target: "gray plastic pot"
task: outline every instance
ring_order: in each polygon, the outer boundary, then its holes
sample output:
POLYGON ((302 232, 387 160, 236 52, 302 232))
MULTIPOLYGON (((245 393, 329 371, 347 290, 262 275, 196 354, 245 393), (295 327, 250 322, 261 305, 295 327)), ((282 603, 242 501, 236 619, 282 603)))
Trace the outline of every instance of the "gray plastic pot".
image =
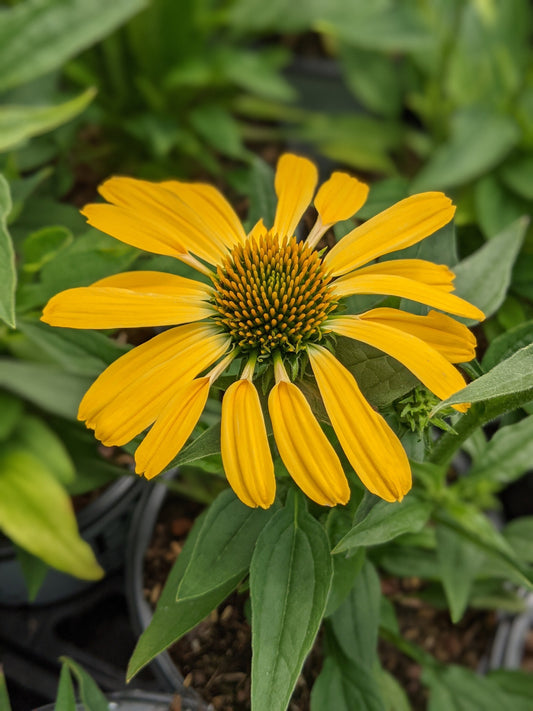
MULTIPOLYGON (((143 480, 133 476, 124 476, 115 481, 96 499, 83 508, 77 515, 78 525, 81 535, 91 546, 100 564, 107 573, 114 571, 124 563, 126 546, 133 503, 140 494, 143 487, 143 480)), ((11 542, 0 543, 0 605, 21 605, 28 604, 28 594, 22 571, 11 542)), ((50 568, 33 604, 41 605, 58 602, 86 589, 95 582, 82 580, 50 568)))
POLYGON ((524 591, 524 597, 526 608, 523 613, 513 616, 504 616, 499 623, 491 653, 489 665, 491 669, 520 669, 523 660, 527 635, 533 628, 533 593, 524 591))
MULTIPOLYGON (((137 690, 133 690, 125 692, 118 692, 110 694, 106 697, 108 701, 108 707, 109 711, 168 711, 171 707, 171 703, 173 699, 173 695, 148 692, 137 690)), ((53 711, 56 707, 55 702, 38 708, 34 711, 53 711)), ((76 711, 85 711, 86 708, 81 702, 76 705, 76 711)))

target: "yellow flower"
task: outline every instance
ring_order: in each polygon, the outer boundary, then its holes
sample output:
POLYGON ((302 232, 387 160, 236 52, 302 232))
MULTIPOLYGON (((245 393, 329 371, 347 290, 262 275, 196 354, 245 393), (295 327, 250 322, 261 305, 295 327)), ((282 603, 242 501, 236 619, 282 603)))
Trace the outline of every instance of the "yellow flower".
POLYGON ((297 358, 307 357, 326 410, 344 452, 367 489, 388 501, 400 500, 411 487, 410 466, 400 442, 384 420, 365 400, 351 373, 334 357, 328 332, 368 343, 403 363, 437 397, 446 398, 466 385, 453 364, 472 359, 476 341, 465 326, 436 310, 424 316, 381 307, 356 315, 343 313, 342 298, 359 294, 379 294, 407 298, 455 315, 482 320, 480 310, 451 293, 454 274, 446 267, 417 259, 375 262, 376 258, 416 243, 451 221, 455 210, 443 193, 429 192, 409 197, 352 230, 324 256, 314 249, 323 235, 334 223, 351 217, 366 201, 368 186, 349 175, 337 171, 320 188, 313 202, 319 217, 304 242, 296 240, 295 230, 315 191, 318 171, 309 160, 287 153, 279 160, 275 180, 278 203, 273 226, 268 230, 260 220, 247 236, 238 218, 224 197, 210 185, 172 181, 156 183, 121 177, 110 178, 99 189, 107 204, 89 204, 82 210, 91 225, 128 244, 158 254, 172 256, 194 267, 203 277, 198 281, 171 274, 147 271, 130 272, 102 279, 93 285, 61 292, 49 301, 42 318, 51 325, 75 328, 114 328, 152 326, 173 326, 119 358, 99 376, 81 401, 78 415, 105 445, 123 445, 150 427, 136 453, 136 471, 150 479, 162 471, 183 447, 201 415, 212 384, 236 358, 241 362, 240 375, 227 389, 222 402, 221 451, 227 478, 238 497, 249 506, 270 507, 275 497, 275 477, 264 414, 253 376, 271 366, 276 379, 268 398, 268 410, 277 449, 289 473, 301 489, 318 504, 331 505, 348 502, 350 490, 338 456, 315 417, 303 393, 286 374, 297 358))

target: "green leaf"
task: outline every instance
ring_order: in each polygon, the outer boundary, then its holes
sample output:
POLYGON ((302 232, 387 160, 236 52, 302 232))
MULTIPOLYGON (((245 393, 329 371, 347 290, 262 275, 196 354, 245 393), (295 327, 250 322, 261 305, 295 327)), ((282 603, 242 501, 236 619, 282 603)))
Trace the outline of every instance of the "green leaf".
POLYGON ((253 509, 240 502, 231 490, 226 490, 213 502, 207 511, 203 525, 197 537, 186 568, 177 590, 177 601, 201 596, 225 584, 236 577, 244 577, 248 570, 257 537, 275 512, 275 507, 264 510, 259 508, 253 509))
POLYGON ((447 399, 439 403, 434 409, 433 414, 453 404, 468 402, 473 403, 483 402, 490 406, 496 415, 515 408, 528 401, 533 399, 533 344, 519 350, 509 358, 495 366, 492 370, 474 381, 447 399))
MULTIPOLYGON (((49 106, 22 106, 8 105, 0 106, 0 152, 9 150, 32 137, 45 133, 67 122, 84 111, 96 94, 96 89, 90 88, 78 96, 60 104, 49 106)), ((0 51, 0 63, 1 61, 1 49, 0 51)))
MULTIPOLYGON (((325 616, 329 616, 344 602, 353 586, 354 580, 358 575, 365 561, 365 550, 361 548, 351 555, 336 555, 332 557, 333 567, 333 576, 325 616)), ((326 523, 326 529, 332 546, 337 543, 351 526, 351 517, 347 510, 335 506, 328 515, 326 523)))
POLYGON ((277 200, 274 185, 274 173, 271 167, 259 157, 254 157, 251 163, 249 179, 248 183, 249 187, 248 196, 250 202, 247 219, 247 226, 249 230, 256 224, 259 219, 263 219, 265 225, 268 227, 273 224, 276 210, 277 200))
POLYGON ((169 465, 168 468, 190 464, 209 456, 220 454, 220 422, 207 429, 183 449, 169 465))
POLYGON ((93 381, 83 377, 66 373, 56 367, 36 363, 17 361, 3 357, 0 361, 0 386, 23 397, 44 410, 71 419, 76 419, 78 406, 82 397, 93 381))
POLYGON ((76 704, 75 693, 69 669, 67 665, 63 663, 60 674, 55 704, 54 711, 76 711, 76 704))
POLYGON ((437 545, 437 555, 442 582, 450 610, 450 615, 453 623, 457 623, 461 618, 467 606, 475 577, 484 557, 483 552, 468 539, 449 527, 439 525, 436 529, 437 545))
POLYGON ((522 348, 533 342, 533 320, 529 320, 507 331, 494 339, 489 345, 484 355, 482 362, 482 367, 485 372, 489 371, 500 362, 508 358, 522 348))
POLYGON ((429 518, 432 508, 430 503, 421 501, 411 494, 404 498, 403 502, 389 503, 381 500, 374 506, 363 520, 355 524, 352 528, 334 549, 332 553, 337 553, 362 546, 371 546, 385 543, 405 533, 414 532, 421 530, 429 518))
POLYGON ((39 591, 50 568, 43 560, 23 549, 15 545, 17 560, 20 566, 24 579, 28 595, 28 599, 30 602, 34 601, 39 591))
MULTIPOLYGON (((461 297, 472 303, 482 310, 487 318, 495 313, 504 300, 511 281, 512 268, 521 247, 529 221, 529 218, 521 218, 509 226, 500 234, 492 239, 476 252, 455 266, 455 292, 461 297)), ((477 322, 469 320, 470 325, 477 322)))
POLYGON ((71 658, 65 656, 60 658, 63 664, 69 669, 76 679, 78 683, 81 700, 85 707, 86 711, 109 711, 110 705, 102 692, 89 674, 78 664, 71 658))
POLYGON ((388 117, 396 117, 401 109, 401 84, 398 80, 399 65, 390 61, 390 57, 380 54, 375 51, 362 49, 340 41, 339 56, 347 85, 369 110, 388 117))
POLYGON ((38 417, 31 415, 25 415, 18 425, 10 442, 31 453, 42 462, 60 483, 66 485, 74 479, 75 472, 71 459, 61 439, 38 417))
POLYGON ((512 697, 511 708, 515 711, 527 711, 531 703, 531 698, 533 698, 533 677, 530 672, 523 670, 519 670, 499 669, 488 673, 487 678, 491 681, 495 682, 499 687, 512 697))
POLYGON ((15 302, 16 272, 14 251, 12 241, 7 228, 7 219, 12 209, 12 205, 9 186, 4 176, 0 174, 0 319, 4 321, 10 327, 15 328, 15 302))
POLYGON ((505 185, 517 194, 527 200, 533 200, 533 155, 521 155, 506 163, 500 172, 500 175, 505 185))
POLYGON ((522 516, 509 522, 502 531, 504 537, 511 547, 519 560, 525 563, 533 564, 533 549, 531 545, 531 540, 533 540, 533 516, 522 516))
POLYGON ((348 658, 371 670, 376 660, 377 651, 378 629, 380 621, 380 607, 381 591, 379 578, 373 565, 367 560, 356 579, 350 595, 336 612, 329 619, 330 626, 341 649, 348 658))
POLYGON ((200 597, 184 600, 176 600, 176 592, 193 551, 196 539, 202 530, 205 514, 197 519, 188 536, 182 551, 171 569, 152 619, 138 641, 129 663, 127 673, 128 682, 146 664, 198 624, 232 592, 241 580, 241 576, 236 576, 221 587, 215 589, 200 597))
POLYGON ((28 451, 4 448, 0 453, 0 528, 16 543, 57 569, 83 579, 94 580, 101 578, 104 572, 97 562, 89 545, 80 538, 76 520, 69 496, 40 460, 28 451))
POLYGON ((381 408, 391 404, 395 400, 410 391, 419 381, 398 361, 386 355, 377 349, 349 338, 336 337, 335 353, 340 362, 352 373, 360 387, 364 397, 376 407, 381 408))
POLYGON ((190 112, 189 118, 194 128, 206 143, 225 155, 235 158, 243 158, 245 150, 241 140, 237 124, 231 113, 217 104, 209 105, 204 104, 190 112))
POLYGON ((8 693, 4 674, 1 665, 0 668, 0 711, 11 711, 11 706, 8 693))
POLYGON ((348 658, 339 651, 335 655, 326 657, 323 667, 313 687, 311 694, 311 711, 323 711, 327 710, 344 711, 386 711, 374 677, 365 666, 348 658))
POLYGON ((255 711, 285 711, 303 663, 313 644, 324 613, 332 576, 332 566, 328 540, 323 527, 305 510, 301 498, 297 495, 289 499, 287 507, 276 513, 259 536, 250 567, 250 586, 252 606, 252 705, 255 711))
POLYGON ((528 207, 526 202, 520 199, 503 186, 497 176, 489 173, 476 183, 474 190, 474 202, 477 221, 485 236, 489 239, 498 234, 513 222, 523 215, 528 213, 528 207))
POLYGON ((407 695, 402 687, 395 677, 384 669, 380 669, 378 675, 378 685, 387 711, 411 711, 411 707, 407 695))
POLYGON ((116 0, 110 3, 105 0, 93 0, 89 4, 84 0, 27 0, 9 9, 3 9, 0 30, 0 90, 11 88, 59 68, 68 60, 107 35, 146 5, 146 0, 116 0))
POLYGON ((23 264, 23 270, 27 273, 33 273, 38 271, 48 262, 53 259, 58 252, 73 241, 73 236, 70 230, 61 226, 54 226, 43 228, 30 234, 24 241, 22 246, 23 264))
POLYGON ((23 403, 20 399, 0 390, 0 442, 8 439, 11 433, 21 418, 23 411, 23 403))
POLYGON ((447 142, 436 148, 431 158, 417 175, 411 185, 413 193, 429 190, 446 190, 471 181, 488 172, 502 161, 517 143, 520 137, 520 131, 514 120, 508 115, 499 114, 484 108, 460 109, 453 118, 450 138, 447 142))

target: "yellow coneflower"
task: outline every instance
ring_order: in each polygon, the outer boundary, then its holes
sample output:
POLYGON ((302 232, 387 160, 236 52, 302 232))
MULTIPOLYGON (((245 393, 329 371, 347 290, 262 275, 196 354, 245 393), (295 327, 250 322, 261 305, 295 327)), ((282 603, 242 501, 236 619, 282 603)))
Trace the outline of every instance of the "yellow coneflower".
POLYGON ((481 320, 481 311, 452 293, 453 274, 446 266, 416 259, 375 262, 376 258, 417 243, 449 222, 455 212, 451 202, 443 193, 431 192, 410 196, 352 230, 325 255, 314 249, 330 226, 353 215, 365 202, 369 187, 345 173, 335 172, 319 189, 313 201, 319 217, 304 242, 295 238, 296 227, 316 192, 317 170, 309 160, 287 153, 279 159, 274 183, 279 203, 271 229, 259 221, 247 236, 234 210, 217 189, 205 184, 170 181, 157 183, 115 176, 99 187, 108 204, 89 204, 82 211, 91 225, 128 244, 158 254, 176 257, 204 275, 204 282, 155 271, 128 272, 103 279, 90 286, 66 290, 53 297, 44 310, 43 320, 51 325, 75 328, 107 328, 173 326, 119 358, 100 375, 81 401, 78 415, 105 445, 122 445, 149 428, 135 455, 137 472, 151 478, 163 470, 186 443, 201 415, 213 382, 238 358, 240 375, 227 389, 222 400, 221 453, 228 481, 239 498, 249 506, 269 507, 275 499, 276 482, 263 410, 253 377, 271 365, 275 381, 268 398, 268 411, 277 448, 288 471, 300 488, 317 503, 330 506, 348 501, 351 492, 338 456, 315 417, 303 391, 289 377, 295 358, 307 358, 326 410, 345 455, 366 488, 388 501, 400 500, 411 487, 411 473, 406 454, 392 430, 364 398, 353 376, 334 355, 330 332, 372 345, 404 364, 433 394, 445 399, 466 385, 453 364, 472 360, 476 341, 465 326, 439 311, 481 320), (391 308, 378 308, 356 315, 343 312, 342 299, 356 294, 377 294, 408 298, 439 310, 422 317, 391 308))

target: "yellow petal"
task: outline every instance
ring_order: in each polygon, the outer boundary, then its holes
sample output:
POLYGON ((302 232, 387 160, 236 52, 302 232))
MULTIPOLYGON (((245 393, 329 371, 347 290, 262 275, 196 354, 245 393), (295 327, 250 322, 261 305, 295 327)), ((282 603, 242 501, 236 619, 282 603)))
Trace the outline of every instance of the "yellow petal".
POLYGON ((372 274, 362 275, 358 272, 352 276, 339 279, 331 284, 331 289, 335 296, 341 298, 349 295, 364 294, 379 294, 409 299, 459 316, 477 320, 484 320, 484 314, 477 307, 462 299, 439 288, 400 276, 390 275, 372 274))
POLYGON ((314 203, 323 225, 330 225, 342 220, 348 219, 356 213, 366 201, 369 189, 366 184, 343 172, 334 172, 328 180, 321 185, 315 198, 314 203))
POLYGON ((226 336, 217 333, 216 328, 205 324, 190 324, 170 329, 133 349, 110 365, 95 381, 82 400, 79 408, 78 419, 86 421, 87 427, 95 430, 95 436, 107 445, 123 445, 144 430, 154 421, 168 400, 170 389, 191 380, 221 357, 228 349, 230 341, 226 336))
POLYGON ((352 466, 367 489, 371 492, 390 502, 402 499, 412 486, 411 473, 408 459, 400 442, 381 415, 374 411, 363 396, 353 376, 329 351, 319 346, 309 346, 308 351, 310 361, 326 410, 344 451, 352 466))
POLYGON ((256 239, 263 236, 267 234, 267 230, 266 229, 262 217, 253 227, 249 233, 246 239, 256 239))
POLYGON ((173 393, 165 407, 159 415, 156 421, 135 452, 136 473, 145 475, 146 479, 151 479, 163 471, 182 448, 191 434, 201 415, 206 403, 211 382, 209 377, 204 377, 193 381, 173 393))
POLYGON ((367 275, 386 275, 399 276, 421 282, 441 289, 445 291, 452 291, 455 275, 452 270, 445 265, 439 265, 429 261, 417 259, 397 259, 377 263, 358 269, 353 274, 348 274, 338 280, 348 279, 352 276, 367 275))
POLYGON ((212 230, 195 211, 173 192, 158 184, 126 177, 112 177, 100 186, 99 191, 105 199, 113 204, 113 208, 103 205, 87 205, 82 211, 92 225, 122 241, 145 250, 157 253, 175 255, 190 252, 213 264, 218 263, 227 251, 223 237, 212 230))
POLYGON ((201 320, 213 315, 213 309, 206 301, 211 291, 209 287, 197 281, 170 274, 162 274, 155 272, 130 272, 106 278, 89 287, 82 287, 66 290, 52 297, 44 309, 41 320, 55 326, 75 328, 91 328, 100 329, 174 325, 201 320))
POLYGON ((297 225, 312 199, 318 178, 317 169, 312 162, 304 158, 291 154, 283 154, 278 162, 275 179, 275 188, 278 199, 278 203, 274 223, 273 230, 281 240, 294 235, 297 225))
POLYGON ((281 457, 289 473, 303 492, 318 504, 328 506, 347 503, 350 497, 350 490, 339 459, 335 451, 317 422, 307 401, 299 389, 290 382, 281 381, 272 388, 268 401, 268 405, 276 443, 281 457))
POLYGON ((455 211, 450 199, 440 192, 428 192, 411 196, 390 207, 356 228, 340 240, 325 257, 325 263, 334 276, 344 274, 385 254, 411 246, 438 230, 451 220, 455 211))
POLYGON ((224 468, 229 484, 242 502, 249 506, 267 508, 272 505, 275 498, 276 486, 273 463, 270 451, 264 419, 257 390, 250 380, 242 379, 231 384, 225 393, 222 403, 221 436, 221 451, 224 468))
POLYGON ((439 312, 431 311, 426 315, 415 315, 397 309, 387 308, 377 308, 359 315, 360 319, 393 327, 409 333, 425 342, 430 346, 441 353, 450 363, 461 363, 471 361, 475 356, 476 338, 466 326, 452 318, 439 312))
POLYGON ((219 190, 208 184, 196 183, 187 183, 176 181, 164 181, 161 185, 178 196, 200 216, 211 232, 219 235, 228 247, 244 241, 245 233, 240 220, 232 207, 219 190))
MULTIPOLYGON (((387 325, 365 320, 355 316, 348 316, 331 319, 331 329, 336 333, 368 344, 386 353, 400 362, 407 368, 430 390, 438 397, 444 400, 466 386, 464 379, 445 357, 422 340, 408 333, 387 325)), ((463 411, 468 409, 462 406, 457 407, 463 411)))

